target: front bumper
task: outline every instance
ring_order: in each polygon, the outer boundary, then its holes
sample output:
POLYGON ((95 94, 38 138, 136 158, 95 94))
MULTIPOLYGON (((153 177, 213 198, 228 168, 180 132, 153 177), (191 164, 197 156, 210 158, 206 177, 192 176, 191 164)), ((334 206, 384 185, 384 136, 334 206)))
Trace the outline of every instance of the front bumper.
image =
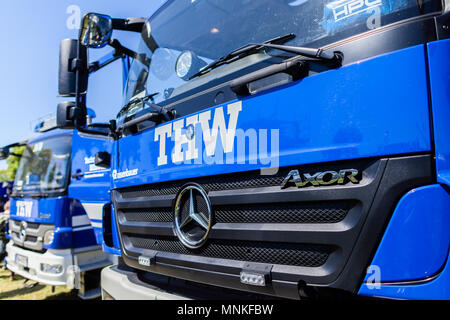
POLYGON ((72 265, 73 267, 73 256, 70 249, 60 250, 48 250, 44 253, 35 252, 14 246, 13 241, 9 241, 6 247, 7 255, 6 261, 8 269, 21 276, 31 280, 50 285, 69 285, 70 271, 72 265), (41 271, 41 263, 53 265, 60 265, 63 267, 61 272, 57 274, 46 273, 41 271), (18 254, 27 258, 28 264, 27 268, 16 263, 16 257, 18 254))
POLYGON ((155 287, 142 283, 138 283, 139 280, 131 280, 135 275, 135 273, 123 270, 119 270, 116 266, 108 266, 103 269, 101 273, 102 299, 105 299, 107 295, 115 300, 189 300, 189 298, 182 295, 167 292, 155 286, 155 287))

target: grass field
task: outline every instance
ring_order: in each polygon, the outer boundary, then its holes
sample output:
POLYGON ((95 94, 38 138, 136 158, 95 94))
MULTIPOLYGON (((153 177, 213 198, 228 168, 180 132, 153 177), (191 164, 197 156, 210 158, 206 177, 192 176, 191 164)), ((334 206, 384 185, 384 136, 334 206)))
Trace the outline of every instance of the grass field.
MULTIPOLYGON (((77 294, 66 287, 62 286, 56 286, 54 291, 52 294, 52 287, 38 283, 31 288, 26 288, 23 286, 24 278, 16 275, 14 280, 10 279, 11 272, 0 267, 0 300, 78 300, 77 294)), ((33 281, 29 281, 30 285, 34 283, 33 281)))

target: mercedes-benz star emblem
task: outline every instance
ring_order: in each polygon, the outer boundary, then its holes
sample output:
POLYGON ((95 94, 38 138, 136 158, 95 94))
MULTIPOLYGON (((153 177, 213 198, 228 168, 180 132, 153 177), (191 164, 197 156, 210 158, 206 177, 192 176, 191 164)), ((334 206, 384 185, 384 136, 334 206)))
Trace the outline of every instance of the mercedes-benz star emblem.
POLYGON ((20 229, 19 236, 20 241, 23 242, 25 241, 26 237, 27 222, 26 221, 22 221, 20 225, 20 229))
POLYGON ((213 217, 210 202, 206 192, 200 185, 194 184, 190 184, 183 187, 177 196, 174 208, 174 229, 176 234, 182 243, 187 247, 193 249, 201 247, 204 243, 211 229, 213 217))

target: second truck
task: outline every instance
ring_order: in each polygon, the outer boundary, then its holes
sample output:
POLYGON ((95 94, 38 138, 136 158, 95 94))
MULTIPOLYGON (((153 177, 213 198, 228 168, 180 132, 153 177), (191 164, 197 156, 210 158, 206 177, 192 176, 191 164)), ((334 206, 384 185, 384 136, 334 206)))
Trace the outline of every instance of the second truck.
POLYGON ((10 145, 2 149, 2 156, 21 156, 10 199, 10 210, 8 232, 9 241, 6 247, 6 265, 9 270, 27 279, 53 286, 67 286, 78 291, 80 297, 86 299, 100 296, 100 270, 113 262, 113 258, 102 251, 102 212, 110 207, 110 196, 109 192, 110 168, 95 165, 96 154, 103 152, 111 152, 112 141, 107 138, 89 135, 76 130, 62 130, 55 128, 56 118, 49 118, 40 122, 36 129, 38 134, 27 142, 13 144, 25 147, 22 155, 14 155, 10 145))

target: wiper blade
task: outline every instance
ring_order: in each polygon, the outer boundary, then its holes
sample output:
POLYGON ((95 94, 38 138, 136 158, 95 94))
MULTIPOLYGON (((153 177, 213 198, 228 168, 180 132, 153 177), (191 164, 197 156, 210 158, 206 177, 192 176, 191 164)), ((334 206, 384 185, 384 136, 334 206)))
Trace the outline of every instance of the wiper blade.
POLYGON ((172 108, 168 108, 157 104, 142 100, 142 103, 148 106, 154 110, 150 111, 141 116, 123 123, 118 129, 119 132, 124 130, 130 127, 132 127, 144 121, 149 120, 158 123, 174 120, 177 116, 176 109, 172 108))
MULTIPOLYGON (((264 47, 260 44, 253 44, 251 43, 240 47, 221 57, 211 63, 189 78, 190 80, 201 75, 203 75, 211 71, 224 64, 230 63, 234 61, 238 60, 253 53, 253 52, 261 50, 264 47)), ((261 44, 270 44, 288 41, 292 39, 297 35, 290 33, 285 35, 276 37, 268 40, 261 44)))
MULTIPOLYGON (((231 81, 229 84, 230 89, 239 95, 245 95, 258 92, 255 88, 250 89, 249 84, 256 81, 272 76, 276 74, 283 73, 290 75, 292 77, 284 80, 285 81, 295 81, 301 78, 306 77, 309 73, 309 62, 314 62, 324 64, 329 68, 336 68, 342 65, 342 62, 344 57, 343 53, 336 51, 332 52, 321 49, 268 44, 252 44, 256 46, 266 47, 283 51, 296 54, 296 56, 285 60, 281 63, 272 65, 270 66, 242 76, 231 81), (309 60, 302 57, 310 58, 309 60)), ((265 87, 261 87, 257 90, 266 90, 271 86, 266 83, 265 87)))
POLYGON ((157 92, 145 96, 141 98, 136 98, 131 100, 119 111, 118 115, 119 115, 124 112, 131 106, 135 104, 140 102, 143 103, 146 101, 150 100, 154 101, 154 97, 160 93, 158 92, 157 92))
POLYGON ((296 54, 302 56, 319 60, 328 61, 333 62, 337 64, 342 64, 343 56, 342 52, 336 51, 332 51, 325 50, 318 48, 313 48, 292 46, 269 44, 264 43, 258 44, 252 44, 252 45, 261 47, 265 47, 278 50, 296 54))
POLYGON ((174 108, 170 109, 166 107, 158 105, 158 104, 147 102, 149 101, 143 101, 143 103, 153 109, 157 116, 159 120, 168 121, 169 121, 173 120, 176 116, 176 112, 174 108))

